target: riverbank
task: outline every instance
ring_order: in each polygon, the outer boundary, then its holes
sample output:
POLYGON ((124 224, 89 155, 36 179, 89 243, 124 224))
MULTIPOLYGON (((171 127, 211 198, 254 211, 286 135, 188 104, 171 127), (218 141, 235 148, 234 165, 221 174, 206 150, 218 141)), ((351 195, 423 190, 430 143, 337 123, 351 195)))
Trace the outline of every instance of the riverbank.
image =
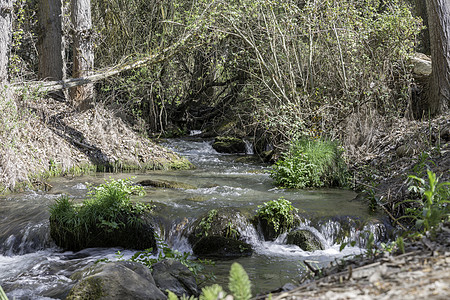
MULTIPOLYGON (((406 244, 407 252, 399 255, 386 255, 373 259, 356 260, 348 261, 342 266, 323 270, 322 276, 318 279, 307 282, 291 290, 272 294, 271 299, 355 299, 448 299, 450 295, 450 223, 443 223, 433 240, 425 236, 422 240, 406 244)), ((265 295, 256 299, 264 299, 269 297, 265 295)))
POLYGON ((2 141, 0 148, 0 194, 11 190, 16 191, 27 186, 43 189, 48 188, 45 181, 49 177, 70 174, 80 174, 92 171, 119 171, 167 169, 190 169, 192 165, 188 160, 140 135, 135 132, 118 117, 100 105, 83 112, 77 112, 65 102, 61 102, 53 99, 34 97, 22 97, 18 99, 14 96, 10 96, 0 104, 0 118, 1 124, 0 137, 2 141))

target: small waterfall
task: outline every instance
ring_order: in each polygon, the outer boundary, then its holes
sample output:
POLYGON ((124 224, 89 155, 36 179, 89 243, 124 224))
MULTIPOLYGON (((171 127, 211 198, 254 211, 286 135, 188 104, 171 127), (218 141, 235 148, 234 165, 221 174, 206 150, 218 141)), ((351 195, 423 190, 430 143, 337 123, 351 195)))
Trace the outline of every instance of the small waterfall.
POLYGON ((202 134, 202 131, 200 130, 190 130, 189 135, 190 136, 197 136, 202 134))
POLYGON ((254 155, 253 144, 248 140, 244 139, 245 144, 246 148, 246 154, 249 155, 254 155))
POLYGON ((23 228, 19 229, 14 233, 12 233, 3 241, 0 240, 0 254, 9 256, 14 255, 21 255, 34 252, 45 249, 51 246, 50 236, 49 231, 49 226, 48 222, 43 222, 36 224, 28 224, 23 228))
POLYGON ((347 216, 339 218, 335 217, 327 220, 319 220, 316 226, 329 245, 355 242, 357 246, 364 248, 370 234, 373 232, 375 243, 386 241, 393 237, 393 228, 385 222, 379 221, 371 221, 364 224, 362 221, 357 218, 352 218, 347 216))

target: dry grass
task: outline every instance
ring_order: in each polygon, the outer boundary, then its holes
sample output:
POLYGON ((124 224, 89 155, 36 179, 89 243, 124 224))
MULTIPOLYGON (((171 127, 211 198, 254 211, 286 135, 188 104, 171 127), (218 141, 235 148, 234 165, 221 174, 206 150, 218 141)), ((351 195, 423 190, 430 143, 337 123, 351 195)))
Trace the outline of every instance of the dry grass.
POLYGON ((102 107, 97 106, 83 113, 78 113, 65 103, 35 96, 31 97, 26 93, 19 97, 9 92, 5 92, 1 97, 0 106, 0 185, 3 191, 7 189, 14 189, 20 183, 30 184, 34 180, 44 175, 57 175, 76 170, 80 171, 87 166, 91 169, 100 168, 108 170, 141 169, 149 168, 154 169, 188 167, 187 161, 181 158, 174 153, 157 145, 144 137, 138 135, 127 126, 124 122, 102 107))

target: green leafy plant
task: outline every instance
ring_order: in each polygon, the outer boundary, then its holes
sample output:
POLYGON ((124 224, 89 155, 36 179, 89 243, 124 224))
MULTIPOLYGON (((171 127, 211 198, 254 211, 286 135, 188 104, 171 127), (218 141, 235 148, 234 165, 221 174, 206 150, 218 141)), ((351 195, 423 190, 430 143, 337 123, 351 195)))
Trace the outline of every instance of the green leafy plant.
POLYGON ((272 200, 267 202, 262 205, 258 206, 257 217, 264 219, 270 224, 272 225, 276 233, 281 233, 285 231, 293 226, 295 221, 295 213, 298 212, 298 209, 292 206, 291 202, 281 197, 276 200, 272 200))
POLYGON ((236 230, 235 226, 232 222, 228 222, 225 229, 223 230, 225 231, 224 234, 225 237, 234 239, 238 239, 240 236, 239 232, 236 230))
POLYGON ((155 257, 153 249, 147 249, 143 251, 139 251, 134 254, 129 260, 135 262, 141 263, 151 269, 153 264, 166 259, 171 259, 176 260, 180 262, 187 267, 194 275, 198 275, 199 271, 203 270, 203 265, 208 264, 213 264, 213 262, 208 260, 200 260, 202 259, 194 260, 190 259, 191 253, 187 252, 180 253, 182 252, 170 248, 168 244, 156 235, 158 246, 160 250, 159 254, 155 257))
POLYGON ((414 175, 408 176, 411 181, 409 190, 419 195, 420 198, 416 199, 403 201, 401 204, 409 203, 413 203, 413 207, 406 208, 404 218, 412 218, 415 222, 415 226, 419 231, 426 232, 434 228, 440 223, 450 219, 450 187, 450 182, 444 182, 440 183, 436 174, 429 170, 427 170, 427 178, 421 178, 414 175))
POLYGON ((278 160, 272 168, 270 176, 274 179, 275 184, 287 188, 302 188, 332 186, 346 186, 348 181, 348 174, 345 162, 341 156, 342 152, 335 141, 300 139, 291 142, 289 151, 283 154, 282 159, 278 160))
POLYGON ((213 220, 216 216, 218 212, 216 209, 213 209, 209 211, 207 216, 203 218, 202 219, 199 224, 199 226, 203 229, 201 233, 197 234, 200 236, 203 235, 207 236, 208 234, 209 229, 211 228, 211 224, 213 220))
POLYGON ((247 300, 251 298, 251 284, 248 276, 243 267, 238 263, 233 263, 231 267, 229 279, 229 288, 231 292, 236 300, 247 300))

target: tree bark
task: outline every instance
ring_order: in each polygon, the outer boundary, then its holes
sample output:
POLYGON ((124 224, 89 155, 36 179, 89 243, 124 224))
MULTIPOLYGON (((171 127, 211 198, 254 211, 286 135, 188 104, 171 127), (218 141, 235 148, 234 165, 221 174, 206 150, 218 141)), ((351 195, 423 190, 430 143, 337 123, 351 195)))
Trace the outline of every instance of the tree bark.
POLYGON ((42 80, 60 80, 64 79, 65 71, 63 57, 62 23, 62 0, 39 0, 38 9, 39 31, 39 37, 37 45, 39 57, 38 70, 38 78, 42 80))
MULTIPOLYGON (((94 63, 94 56, 92 38, 92 25, 90 0, 72 0, 72 22, 74 27, 73 62, 73 78, 79 78, 91 75, 92 74, 94 63)), ((71 89, 70 92, 71 99, 73 106, 82 111, 87 109, 92 105, 94 94, 94 88, 93 84, 85 84, 87 85, 78 86, 71 89)))
POLYGON ((0 0, 0 84, 7 82, 8 78, 8 68, 9 54, 11 45, 12 31, 12 20, 13 0, 0 0))
POLYGON ((427 0, 428 21, 429 25, 432 67, 427 105, 427 111, 422 112, 431 115, 435 115, 441 112, 450 106, 450 0, 427 0))

